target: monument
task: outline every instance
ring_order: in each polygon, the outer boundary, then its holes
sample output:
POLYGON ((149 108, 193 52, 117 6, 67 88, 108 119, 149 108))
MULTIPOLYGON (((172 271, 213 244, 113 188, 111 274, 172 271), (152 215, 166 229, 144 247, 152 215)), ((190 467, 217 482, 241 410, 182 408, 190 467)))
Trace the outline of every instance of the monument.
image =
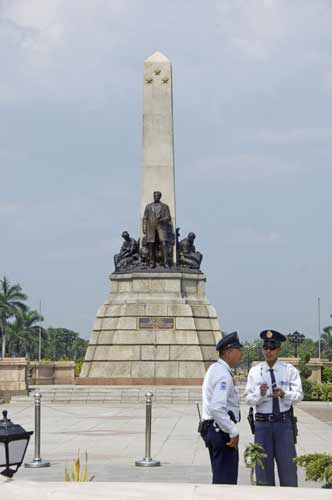
POLYGON ((195 233, 189 232, 187 237, 179 241, 180 231, 176 226, 172 93, 172 74, 170 61, 160 52, 156 52, 144 62, 143 137, 142 176, 139 238, 133 239, 126 230, 122 234, 124 241, 119 252, 114 258, 115 271, 110 275, 111 291, 105 303, 99 308, 80 376, 79 384, 152 384, 191 385, 200 384, 209 365, 216 360, 215 344, 222 337, 215 308, 208 302, 205 291, 206 276, 200 270, 203 255, 194 247, 195 233))

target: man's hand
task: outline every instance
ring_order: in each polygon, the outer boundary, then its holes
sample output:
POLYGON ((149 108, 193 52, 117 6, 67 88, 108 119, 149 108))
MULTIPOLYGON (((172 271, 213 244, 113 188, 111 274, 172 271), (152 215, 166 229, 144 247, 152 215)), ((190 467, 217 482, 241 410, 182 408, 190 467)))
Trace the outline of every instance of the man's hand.
POLYGON ((163 217, 159 216, 157 220, 159 221, 157 222, 165 223, 169 221, 169 218, 167 217, 163 217))
POLYGON ((226 444, 226 445, 233 448, 238 448, 239 440, 239 435, 236 436, 229 439, 231 440, 226 444))
POLYGON ((285 394, 285 392, 280 388, 276 388, 274 392, 273 393, 272 397, 275 398, 279 398, 277 397, 283 398, 285 394))
POLYGON ((265 383, 264 383, 260 385, 260 390, 261 396, 265 396, 267 392, 268 388, 268 385, 265 383))

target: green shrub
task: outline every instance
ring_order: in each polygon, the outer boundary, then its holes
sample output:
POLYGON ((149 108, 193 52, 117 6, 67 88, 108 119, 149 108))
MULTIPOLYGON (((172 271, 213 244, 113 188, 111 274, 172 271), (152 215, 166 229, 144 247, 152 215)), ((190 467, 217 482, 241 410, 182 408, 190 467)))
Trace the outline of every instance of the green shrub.
POLYGON ((324 482, 323 488, 332 488, 332 455, 327 453, 321 454, 315 453, 313 454, 302 455, 294 458, 295 463, 300 466, 304 467, 306 471, 306 480, 319 481, 324 482))
POLYGON ((312 371, 307 365, 309 362, 311 358, 310 353, 306 352, 308 353, 305 353, 301 354, 298 367, 300 374, 302 380, 307 379, 309 378, 312 373, 312 371))
POLYGON ((84 360, 80 360, 75 362, 75 377, 79 377, 82 367, 83 363, 84 360))
POLYGON ((311 394, 310 395, 310 399, 316 401, 332 401, 332 383, 313 383, 312 386, 311 394))
POLYGON ((329 367, 327 366, 322 368, 322 382, 332 382, 332 367, 329 367))
POLYGON ((301 354, 299 363, 298 367, 300 374, 302 385, 304 396, 304 400, 311 400, 312 384, 308 379, 312 373, 312 371, 307 365, 310 360, 310 353, 306 352, 306 353, 301 354))
POLYGON ((313 383, 306 379, 302 379, 302 386, 304 395, 304 399, 305 401, 309 401, 312 400, 312 396, 311 396, 313 383))
POLYGON ((248 443, 248 444, 244 452, 244 461, 247 467, 251 469, 250 474, 250 480, 252 485, 256 484, 254 476, 255 476, 255 469, 256 465, 263 469, 264 467, 263 463, 263 459, 267 457, 267 455, 263 447, 260 443, 248 443))

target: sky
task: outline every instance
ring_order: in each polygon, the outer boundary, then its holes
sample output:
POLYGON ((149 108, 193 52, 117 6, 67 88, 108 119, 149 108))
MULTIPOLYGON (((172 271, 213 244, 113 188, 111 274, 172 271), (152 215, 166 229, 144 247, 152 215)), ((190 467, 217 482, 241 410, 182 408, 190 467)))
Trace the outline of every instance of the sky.
POLYGON ((104 302, 109 291, 109 275, 113 270, 113 256, 121 245, 121 231, 126 229, 137 238, 139 230, 140 179, 142 131, 143 61, 155 51, 161 51, 172 61, 173 81, 177 222, 183 235, 192 230, 197 234, 196 246, 204 255, 202 268, 207 278, 207 296, 216 308, 223 331, 237 330, 243 340, 252 340, 266 327, 288 333, 295 330, 317 339, 318 318, 317 299, 321 300, 321 327, 331 324, 332 303, 331 232, 332 154, 332 1, 326 0, 107 0, 0 0, 0 170, 1 178, 0 217, 0 275, 22 285, 32 308, 42 307, 45 326, 71 328, 88 339, 98 306, 104 302))

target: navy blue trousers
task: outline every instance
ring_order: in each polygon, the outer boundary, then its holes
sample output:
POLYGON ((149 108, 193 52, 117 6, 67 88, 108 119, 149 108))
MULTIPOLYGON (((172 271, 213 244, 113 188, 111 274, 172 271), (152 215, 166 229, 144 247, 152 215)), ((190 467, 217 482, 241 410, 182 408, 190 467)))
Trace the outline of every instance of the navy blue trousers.
POLYGON ((257 484, 262 485, 275 486, 274 460, 276 461, 279 478, 280 486, 291 486, 298 487, 297 474, 297 469, 295 464, 292 459, 296 456, 296 452, 291 423, 291 419, 281 422, 255 422, 256 429, 255 434, 255 443, 261 443, 268 457, 263 460, 264 469, 256 465, 256 476, 257 484))
POLYGON ((229 435, 220 430, 217 433, 212 424, 208 430, 206 442, 209 451, 211 463, 213 479, 212 484, 237 484, 238 472, 238 464, 239 460, 238 449, 232 448, 225 444, 230 440, 229 435))

